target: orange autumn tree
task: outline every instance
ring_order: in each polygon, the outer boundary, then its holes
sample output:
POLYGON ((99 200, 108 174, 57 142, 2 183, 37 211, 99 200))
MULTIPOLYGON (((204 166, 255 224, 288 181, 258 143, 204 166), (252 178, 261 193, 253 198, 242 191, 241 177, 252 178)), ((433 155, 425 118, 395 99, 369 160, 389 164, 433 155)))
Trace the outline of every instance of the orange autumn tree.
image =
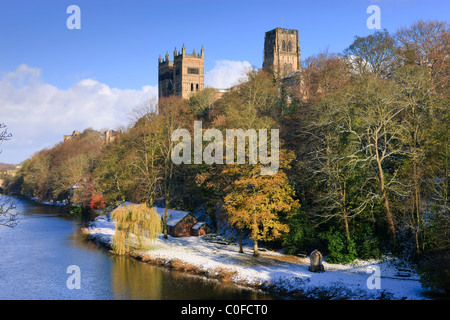
POLYGON ((90 206, 89 206, 91 210, 95 210, 102 209, 106 207, 105 200, 102 192, 93 192, 91 198, 90 206))
MULTIPOLYGON (((285 221, 294 214, 296 209, 300 206, 298 200, 294 200, 294 190, 290 185, 286 175, 281 169, 275 175, 260 175, 260 165, 254 166, 246 166, 250 170, 233 182, 224 200, 224 207, 228 215, 229 222, 239 228, 248 228, 250 231, 250 237, 254 243, 254 255, 259 256, 258 245, 258 241, 272 241, 280 238, 283 233, 289 232, 289 228, 285 221)), ((234 166, 228 169, 232 171, 238 170, 242 173, 244 168, 241 166, 234 166)), ((285 164, 291 161, 286 159, 285 164)))

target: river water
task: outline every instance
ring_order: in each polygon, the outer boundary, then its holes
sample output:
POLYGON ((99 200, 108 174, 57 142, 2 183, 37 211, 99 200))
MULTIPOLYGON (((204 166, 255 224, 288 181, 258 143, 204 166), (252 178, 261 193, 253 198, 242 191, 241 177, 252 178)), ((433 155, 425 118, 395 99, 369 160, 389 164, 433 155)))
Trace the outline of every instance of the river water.
POLYGON ((188 299, 272 299, 273 297, 257 292, 199 277, 146 264, 129 257, 115 255, 85 239, 81 234, 82 220, 65 213, 63 208, 41 205, 33 201, 16 199, 16 209, 19 213, 17 226, 12 229, 0 225, 0 299, 27 300, 79 299, 86 300, 140 299, 163 300, 188 299), (80 288, 69 289, 74 274, 71 266, 77 266, 79 270, 80 288))

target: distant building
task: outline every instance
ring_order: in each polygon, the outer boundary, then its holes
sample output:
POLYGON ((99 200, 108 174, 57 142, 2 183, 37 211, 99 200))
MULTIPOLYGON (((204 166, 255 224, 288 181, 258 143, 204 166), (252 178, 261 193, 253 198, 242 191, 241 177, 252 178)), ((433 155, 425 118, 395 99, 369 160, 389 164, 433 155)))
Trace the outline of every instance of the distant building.
POLYGON ((169 55, 167 52, 164 60, 162 60, 160 55, 158 62, 158 97, 160 98, 175 95, 184 98, 189 98, 194 93, 204 89, 204 50, 202 46, 200 53, 198 55, 194 50, 192 54, 186 54, 184 43, 181 52, 177 52, 176 47, 174 51, 174 61, 169 61, 169 55))
POLYGON ((103 135, 105 139, 105 143, 107 144, 112 142, 115 141, 120 134, 121 133, 120 131, 112 130, 107 130, 103 135))
POLYGON ((264 49, 263 56, 263 69, 271 71, 279 78, 284 78, 295 72, 301 71, 299 39, 298 30, 281 28, 276 28, 265 33, 264 49))
POLYGON ((64 135, 63 138, 64 140, 62 141, 68 141, 75 137, 79 136, 82 133, 78 132, 80 131, 74 130, 72 134, 73 135, 64 135))
MULTIPOLYGON (((198 220, 199 219, 190 212, 171 209, 168 209, 167 217, 168 235, 175 237, 200 236, 211 232, 211 229, 208 224, 204 221, 198 220)), ((154 207, 154 208, 162 220, 164 216, 164 208, 158 207, 154 207)))
MULTIPOLYGON (((186 54, 184 43, 181 52, 178 52, 175 47, 173 61, 170 61, 169 54, 167 51, 164 59, 158 57, 158 98, 167 97, 173 95, 183 98, 188 98, 194 93, 204 89, 204 64, 205 60, 203 47, 198 55, 194 50, 192 54, 186 54)), ((263 69, 273 72, 280 79, 291 78, 283 83, 286 85, 291 85, 299 82, 299 74, 301 70, 301 59, 298 30, 294 29, 276 28, 265 33, 264 49, 263 56, 263 69)), ((216 99, 219 99, 223 94, 229 90, 229 89, 216 89, 216 99)))
POLYGON ((88 184, 88 180, 85 178, 80 178, 75 184, 70 187, 69 200, 69 202, 75 205, 81 205, 82 203, 83 195, 85 192, 86 188, 88 184))
MULTIPOLYGON (((111 142, 115 141, 120 134, 121 133, 120 131, 112 130, 108 130, 104 132, 97 132, 102 139, 103 139, 105 144, 111 143, 111 142)), ((76 130, 74 131, 73 131, 72 135, 64 135, 63 138, 63 142, 68 141, 72 139, 81 135, 82 134, 78 131, 76 130)))

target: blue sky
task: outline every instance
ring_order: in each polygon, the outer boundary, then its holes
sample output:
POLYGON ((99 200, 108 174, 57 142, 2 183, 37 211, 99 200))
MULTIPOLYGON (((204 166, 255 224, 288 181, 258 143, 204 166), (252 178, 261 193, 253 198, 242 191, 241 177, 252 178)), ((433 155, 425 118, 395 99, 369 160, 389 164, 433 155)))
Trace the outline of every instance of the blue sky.
POLYGON ((182 1, 104 0, 0 0, 0 121, 6 124, 13 135, 13 140, 0 144, 0 162, 18 163, 44 147, 51 147, 62 139, 62 135, 90 127, 97 129, 128 124, 127 115, 141 101, 155 95, 157 83, 157 59, 168 51, 172 59, 175 46, 179 51, 184 43, 188 52, 205 47, 205 71, 209 73, 209 85, 213 86, 225 76, 229 82, 236 73, 230 72, 246 65, 261 67, 264 38, 264 33, 276 27, 299 29, 302 59, 327 49, 331 52, 341 52, 351 44, 356 35, 364 36, 374 32, 366 27, 367 7, 373 3, 381 8, 381 28, 394 32, 402 26, 408 26, 419 19, 447 20, 450 9, 449 0, 382 0, 378 1, 360 0, 336 1, 240 0, 215 1, 195 0, 182 1), (70 30, 66 27, 67 7, 74 4, 81 8, 81 30, 70 30), (96 105, 103 110, 89 117, 96 105), (81 94, 88 100, 78 101, 81 94))

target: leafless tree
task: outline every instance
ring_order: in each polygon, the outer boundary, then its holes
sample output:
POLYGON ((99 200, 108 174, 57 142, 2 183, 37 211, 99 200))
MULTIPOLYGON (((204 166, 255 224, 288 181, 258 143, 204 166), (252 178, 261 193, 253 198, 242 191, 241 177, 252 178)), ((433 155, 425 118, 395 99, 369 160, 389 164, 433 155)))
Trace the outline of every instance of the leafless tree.
POLYGON ((4 226, 9 227, 11 228, 16 226, 18 222, 16 208, 15 202, 9 197, 2 195, 0 195, 0 226, 4 226))
MULTIPOLYGON (((349 98, 350 108, 357 107, 354 110, 357 116, 352 119, 349 115, 347 124, 340 129, 354 136, 359 143, 358 157, 354 161, 361 163, 366 163, 373 173, 373 179, 376 183, 377 188, 373 190, 373 194, 379 198, 383 204, 385 211, 385 215, 394 248, 397 246, 397 239, 396 228, 394 222, 394 215, 390 198, 390 193, 397 193, 403 197, 401 183, 397 176, 397 171, 387 170, 387 164, 397 157, 405 153, 400 142, 401 130, 398 124, 398 120, 404 107, 395 91, 391 86, 387 86, 379 80, 374 78, 365 79, 361 84, 356 86, 358 92, 350 92, 349 98)), ((348 115, 352 112, 349 110, 348 115)))
POLYGON ((399 51, 406 61, 406 63, 415 64, 426 67, 432 76, 446 76, 445 79, 448 79, 448 74, 444 74, 448 71, 448 61, 450 53, 450 28, 448 22, 430 21, 419 20, 410 27, 401 28, 396 34, 396 38, 401 45, 399 51))
MULTIPOLYGON (((16 207, 14 202, 11 198, 6 196, 0 195, 0 226, 12 227, 16 226, 18 222, 17 217, 17 213, 15 210, 16 207)), ((7 126, 0 122, 0 142, 5 141, 10 139, 12 135, 7 131, 6 127, 7 126)))
POLYGON ((389 77, 394 69, 398 65, 398 61, 396 57, 395 41, 386 30, 382 31, 377 31, 372 35, 365 37, 356 37, 354 41, 344 52, 349 68, 353 73, 361 75, 376 74, 383 78, 389 77))

